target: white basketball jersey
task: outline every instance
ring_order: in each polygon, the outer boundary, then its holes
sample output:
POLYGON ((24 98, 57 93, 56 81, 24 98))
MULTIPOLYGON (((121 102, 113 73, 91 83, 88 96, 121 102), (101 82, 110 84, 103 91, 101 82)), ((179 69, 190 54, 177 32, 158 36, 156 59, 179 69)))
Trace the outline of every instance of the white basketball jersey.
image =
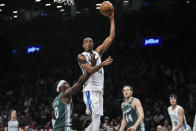
MULTIPOLYGON (((168 106, 168 111, 172 124, 172 131, 174 131, 174 130, 179 123, 179 119, 178 110, 181 109, 182 109, 182 107, 178 105, 177 105, 175 109, 173 111, 171 105, 169 108, 168 106)), ((188 124, 187 126, 185 115, 184 116, 184 125, 183 123, 182 127, 179 128, 178 131, 188 131, 187 128, 188 124)))
MULTIPOLYGON (((104 76, 104 71, 102 67, 101 69, 91 75, 89 79, 87 80, 83 86, 83 91, 98 91, 103 92, 104 76)), ((82 55, 84 55, 86 59, 86 60, 91 66, 90 58, 91 60, 90 53, 88 52, 83 52, 82 55)), ((97 67, 100 63, 101 65, 101 59, 99 55, 96 51, 93 51, 93 52, 95 55, 95 59, 99 58, 98 59, 96 65, 97 67)), ((81 66, 79 62, 80 67, 82 70, 83 74, 87 71, 81 67, 83 66, 81 66)))
POLYGON ((8 123, 8 131, 18 131, 19 122, 16 120, 9 120, 8 123))

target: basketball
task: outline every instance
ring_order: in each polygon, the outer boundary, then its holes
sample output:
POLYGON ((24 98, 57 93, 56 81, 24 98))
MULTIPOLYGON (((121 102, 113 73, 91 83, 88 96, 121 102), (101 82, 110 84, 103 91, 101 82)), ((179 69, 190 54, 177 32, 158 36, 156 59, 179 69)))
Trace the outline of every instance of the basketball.
POLYGON ((100 13, 105 16, 109 16, 112 15, 113 11, 114 13, 114 8, 112 4, 108 1, 104 1, 100 6, 100 13))

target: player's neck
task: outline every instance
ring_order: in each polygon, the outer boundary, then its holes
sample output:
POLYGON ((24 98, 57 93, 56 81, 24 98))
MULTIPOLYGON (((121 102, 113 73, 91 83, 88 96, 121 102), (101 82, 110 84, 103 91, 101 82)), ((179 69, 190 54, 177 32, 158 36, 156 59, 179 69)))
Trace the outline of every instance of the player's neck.
POLYGON ((17 119, 12 118, 9 120, 15 121, 17 119))
POLYGON ((127 103, 129 103, 130 99, 131 101, 132 96, 128 97, 125 99, 126 104, 127 103))
POLYGON ((177 105, 177 104, 173 105, 172 106, 173 111, 176 107, 177 105))
POLYGON ((85 52, 89 53, 93 52, 93 49, 89 50, 85 50, 85 52))

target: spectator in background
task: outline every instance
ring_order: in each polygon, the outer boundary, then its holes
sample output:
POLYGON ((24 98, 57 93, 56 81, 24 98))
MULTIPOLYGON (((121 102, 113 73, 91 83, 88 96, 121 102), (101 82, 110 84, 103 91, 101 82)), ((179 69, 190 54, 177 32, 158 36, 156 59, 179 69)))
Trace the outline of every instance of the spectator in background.
POLYGON ((154 121, 151 121, 150 124, 150 131, 155 131, 156 130, 154 121))
POLYGON ((156 107, 155 112, 154 120, 156 125, 162 124, 164 119, 163 113, 162 115, 159 107, 156 107))
POLYGON ((103 124, 104 128, 106 128, 107 129, 109 125, 109 118, 110 117, 106 116, 104 118, 103 124))
POLYGON ((168 120, 165 120, 164 123, 163 127, 163 131, 171 131, 171 126, 169 124, 168 120), (169 128, 169 126, 170 126, 170 127, 169 128))
POLYGON ((107 131, 107 129, 104 125, 104 123, 101 123, 100 130, 101 131, 107 131))
POLYGON ((153 115, 152 117, 150 110, 147 110, 145 114, 144 121, 145 122, 145 126, 146 130, 150 130, 150 123, 153 119, 153 115))
POLYGON ((21 128, 17 119, 17 114, 16 110, 11 110, 10 113, 10 119, 7 123, 7 126, 6 126, 4 131, 22 131, 22 128, 21 128))
POLYGON ((109 125, 107 129, 107 131, 115 131, 113 119, 111 121, 110 119, 109 125))
POLYGON ((118 131, 120 127, 120 125, 115 118, 114 120, 113 118, 113 122, 115 131, 118 131))
POLYGON ((162 126, 158 125, 157 127, 157 131, 163 131, 163 130, 162 126))

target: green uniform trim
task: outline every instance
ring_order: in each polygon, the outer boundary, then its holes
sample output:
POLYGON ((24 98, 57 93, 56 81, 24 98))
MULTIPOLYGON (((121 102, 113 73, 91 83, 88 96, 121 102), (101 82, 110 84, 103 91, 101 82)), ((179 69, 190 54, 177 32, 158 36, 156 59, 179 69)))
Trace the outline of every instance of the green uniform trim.
POLYGON ((72 112, 73 106, 72 101, 71 99, 69 103, 66 103, 62 102, 60 96, 61 98, 62 93, 59 93, 59 94, 54 100, 52 104, 53 109, 56 119, 54 126, 54 131, 59 131, 63 129, 65 129, 62 131, 66 131, 66 127, 71 127, 72 125, 72 112))
MULTIPOLYGON (((123 113, 125 117, 127 124, 127 128, 129 128, 135 124, 137 120, 139 115, 138 114, 138 113, 136 109, 132 108, 132 103, 134 99, 134 98, 133 96, 127 105, 124 100, 123 103, 122 101, 121 108, 123 113)), ((145 129, 143 121, 142 121, 138 127, 137 127, 136 131, 144 131, 145 129)))

